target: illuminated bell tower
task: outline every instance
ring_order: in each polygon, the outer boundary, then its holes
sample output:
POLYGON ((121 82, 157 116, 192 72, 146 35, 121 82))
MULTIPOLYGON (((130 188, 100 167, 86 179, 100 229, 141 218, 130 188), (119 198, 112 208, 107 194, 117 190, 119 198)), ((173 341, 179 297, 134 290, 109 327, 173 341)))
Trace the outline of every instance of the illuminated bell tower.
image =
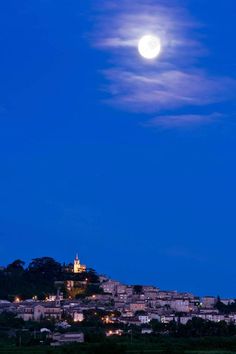
POLYGON ((76 254, 76 256, 74 260, 74 273, 79 273, 80 271, 80 261, 78 257, 78 254, 76 254))
POLYGON ((80 262, 79 257, 78 259, 78 254, 76 254, 76 256, 74 260, 74 269, 73 267, 74 273, 79 273, 84 272, 86 271, 86 267, 85 265, 81 265, 80 262))

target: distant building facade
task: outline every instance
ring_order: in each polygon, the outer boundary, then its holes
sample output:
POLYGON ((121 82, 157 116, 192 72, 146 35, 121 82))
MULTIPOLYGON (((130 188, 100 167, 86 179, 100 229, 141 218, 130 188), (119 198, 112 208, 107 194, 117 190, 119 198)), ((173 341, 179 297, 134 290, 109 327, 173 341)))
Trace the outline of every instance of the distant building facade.
POLYGON ((76 343, 83 343, 84 341, 84 335, 81 331, 81 333, 75 332, 77 333, 72 332, 70 333, 63 333, 65 334, 57 333, 53 334, 53 341, 51 344, 51 346, 59 346, 67 344, 76 343))
POLYGON ((45 318, 48 318, 61 319, 62 312, 61 308, 56 306, 57 305, 53 305, 47 304, 49 305, 38 304, 32 303, 34 304, 22 305, 18 307, 17 314, 18 318, 22 318, 25 321, 33 320, 34 321, 39 321, 45 318))

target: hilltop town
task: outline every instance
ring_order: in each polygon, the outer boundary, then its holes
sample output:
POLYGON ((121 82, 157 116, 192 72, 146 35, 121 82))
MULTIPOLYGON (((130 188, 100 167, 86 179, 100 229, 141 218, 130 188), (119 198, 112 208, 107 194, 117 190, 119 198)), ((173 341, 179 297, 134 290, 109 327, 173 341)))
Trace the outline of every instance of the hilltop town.
POLYGON ((222 299, 212 296, 200 297, 190 293, 159 289, 155 286, 127 285, 103 275, 99 275, 81 263, 77 254, 72 264, 60 265, 49 257, 33 260, 26 270, 20 262, 16 261, 9 265, 0 269, 1 298, 0 303, 0 315, 10 314, 20 321, 29 322, 52 321, 53 325, 66 331, 76 324, 81 326, 80 330, 67 338, 65 333, 54 335, 52 343, 57 345, 72 341, 84 342, 84 334, 81 328, 86 322, 103 324, 104 333, 107 337, 112 336, 122 336, 128 328, 136 328, 141 335, 152 334, 159 322, 161 331, 168 330, 168 325, 175 323, 178 326, 187 324, 194 320, 205 321, 216 324, 223 323, 229 326, 236 325, 236 299, 222 299), (4 294, 4 283, 7 290, 10 279, 14 279, 14 284, 28 281, 27 290, 23 289, 20 293, 4 294), (52 278, 48 275, 46 270, 53 273, 52 278), (35 289, 35 294, 30 290, 30 286, 35 289), (46 291, 42 291, 45 286, 46 291), (32 294, 27 298, 27 294, 32 294))

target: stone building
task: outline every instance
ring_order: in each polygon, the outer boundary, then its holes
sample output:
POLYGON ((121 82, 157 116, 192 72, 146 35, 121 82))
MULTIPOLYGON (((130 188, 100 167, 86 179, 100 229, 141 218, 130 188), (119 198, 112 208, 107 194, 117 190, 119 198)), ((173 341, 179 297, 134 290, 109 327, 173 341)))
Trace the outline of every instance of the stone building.
POLYGON ((76 256, 74 260, 74 265, 73 269, 74 273, 81 273, 86 271, 86 265, 82 265, 80 262, 79 257, 78 259, 78 254, 76 254, 76 256))

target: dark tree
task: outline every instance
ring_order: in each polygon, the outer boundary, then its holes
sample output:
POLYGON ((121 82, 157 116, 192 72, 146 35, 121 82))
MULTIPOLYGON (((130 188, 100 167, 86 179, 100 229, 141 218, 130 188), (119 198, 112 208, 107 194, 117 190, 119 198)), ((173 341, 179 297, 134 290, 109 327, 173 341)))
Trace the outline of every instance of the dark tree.
POLYGON ((23 273, 24 272, 24 268, 25 262, 19 259, 18 259, 14 261, 7 266, 6 271, 12 273, 12 274, 16 274, 23 273))
POLYGON ((41 276, 48 280, 57 280, 61 277, 62 269, 61 264, 54 260, 53 258, 49 257, 43 257, 41 258, 36 258, 32 260, 28 267, 28 272, 33 274, 41 276))
POLYGON ((142 294, 143 290, 143 287, 140 285, 135 285, 134 288, 134 293, 137 294, 142 294))

